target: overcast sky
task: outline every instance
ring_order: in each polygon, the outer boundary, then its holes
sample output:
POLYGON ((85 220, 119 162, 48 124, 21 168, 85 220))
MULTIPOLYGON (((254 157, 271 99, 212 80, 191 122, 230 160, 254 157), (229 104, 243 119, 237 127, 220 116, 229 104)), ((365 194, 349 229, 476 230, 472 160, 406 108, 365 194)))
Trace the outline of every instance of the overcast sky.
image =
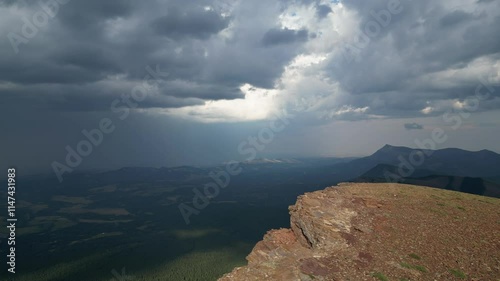
POLYGON ((203 0, 140 1, 60 0, 27 1, 0 0, 0 145, 2 167, 15 164, 20 169, 49 171, 54 160, 64 164, 68 145, 73 147, 86 138, 81 131, 97 129, 103 118, 108 118, 114 127, 82 162, 79 168, 116 168, 124 166, 167 166, 187 164, 206 164, 246 158, 237 151, 240 143, 270 127, 269 122, 287 112, 290 121, 258 153, 258 157, 336 156, 357 156, 370 154, 387 143, 415 147, 415 141, 431 138, 433 129, 442 128, 449 138, 437 148, 456 147, 472 150, 489 149, 500 153, 500 0, 400 0, 352 0, 348 1, 300 0, 203 0), (144 99, 124 103, 136 89, 144 89, 143 78, 156 71, 156 80, 146 89, 144 99))

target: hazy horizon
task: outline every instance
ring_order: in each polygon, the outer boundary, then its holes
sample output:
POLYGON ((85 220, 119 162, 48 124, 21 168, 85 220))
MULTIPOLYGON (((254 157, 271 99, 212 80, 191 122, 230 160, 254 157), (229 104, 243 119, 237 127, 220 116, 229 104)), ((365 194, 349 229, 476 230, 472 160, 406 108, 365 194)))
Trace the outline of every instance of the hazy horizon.
MULTIPOLYGON (((198 163, 200 162, 183 163, 168 165, 159 165, 155 166, 144 164, 146 165, 132 165, 100 167, 86 167, 82 165, 73 171, 73 173, 103 172, 117 170, 124 168, 173 168, 186 166, 191 167, 205 167, 209 168, 224 165, 227 163, 234 161, 239 162, 245 162, 249 161, 240 156, 236 158, 227 159, 215 162, 206 162, 198 163)), ((256 161, 266 159, 270 160, 305 159, 318 159, 325 158, 323 159, 334 158, 363 158, 371 155, 384 147, 382 146, 367 154, 351 155, 284 155, 262 154, 255 158, 256 161)), ((22 176, 55 176, 52 168, 43 170, 41 169, 26 169, 22 166, 22 176)), ((470 150, 457 147, 442 147, 435 150, 448 149, 457 149, 474 152, 478 152, 482 150, 487 150, 495 153, 500 154, 500 151, 485 149, 470 150)), ((397 147, 405 147, 418 150, 421 148, 415 146, 395 145, 391 144, 384 144, 397 147)), ((15 165, 14 168, 18 168, 15 165)))

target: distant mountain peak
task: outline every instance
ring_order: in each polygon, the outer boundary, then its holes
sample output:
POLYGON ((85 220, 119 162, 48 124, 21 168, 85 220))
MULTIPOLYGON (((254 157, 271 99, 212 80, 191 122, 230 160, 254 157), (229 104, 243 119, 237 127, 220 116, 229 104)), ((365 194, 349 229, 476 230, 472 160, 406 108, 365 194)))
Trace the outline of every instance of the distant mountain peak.
POLYGON ((479 152, 485 154, 498 154, 492 151, 487 149, 482 149, 484 150, 480 150, 479 152))
POLYGON ((398 146, 387 144, 386 144, 380 149, 383 150, 392 149, 390 150, 398 149, 410 149, 410 148, 403 146, 398 146))
POLYGON ((402 153, 407 152, 412 150, 411 148, 400 146, 395 146, 387 144, 385 145, 374 153, 373 155, 384 155, 389 153, 391 154, 398 153, 402 153))

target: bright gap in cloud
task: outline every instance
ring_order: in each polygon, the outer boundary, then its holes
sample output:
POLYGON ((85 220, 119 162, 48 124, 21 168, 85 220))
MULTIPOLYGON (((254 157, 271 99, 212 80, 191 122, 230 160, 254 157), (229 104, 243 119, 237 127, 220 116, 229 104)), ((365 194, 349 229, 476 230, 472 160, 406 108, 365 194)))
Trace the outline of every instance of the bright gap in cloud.
POLYGON ((202 105, 191 106, 164 110, 162 113, 169 115, 204 123, 225 122, 230 122, 253 121, 267 119, 272 111, 273 105, 273 101, 277 94, 277 90, 268 90, 254 87, 249 84, 245 84, 240 89, 245 95, 244 99, 225 100, 209 101, 202 105))
POLYGON ((163 114, 205 123, 222 122, 238 122, 264 120, 272 118, 274 113, 286 106, 286 101, 290 102, 290 99, 300 99, 301 97, 295 95, 296 89, 301 87, 297 84, 308 82, 304 78, 307 74, 309 68, 314 67, 326 59, 326 57, 321 55, 305 55, 301 54, 296 57, 286 68, 280 80, 281 84, 279 89, 267 89, 259 88, 249 84, 245 84, 239 88, 244 95, 243 99, 209 101, 202 105, 192 106, 162 110, 163 114))

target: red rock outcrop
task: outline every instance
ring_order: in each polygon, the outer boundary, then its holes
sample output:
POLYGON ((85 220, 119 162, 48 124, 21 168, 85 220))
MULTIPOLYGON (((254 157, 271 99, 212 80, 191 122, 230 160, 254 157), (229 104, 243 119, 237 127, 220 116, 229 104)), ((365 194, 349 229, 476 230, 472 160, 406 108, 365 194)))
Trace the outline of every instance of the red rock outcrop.
POLYGON ((289 208, 291 217, 291 229, 270 230, 247 257, 248 265, 234 270, 218 280, 254 281, 269 280, 357 280, 407 280, 455 280, 457 275, 463 274, 472 280, 496 280, 500 275, 500 243, 497 236, 500 231, 500 215, 498 211, 500 200, 435 189, 397 184, 343 184, 300 196, 297 203, 289 208), (463 227, 465 222, 474 231, 470 232, 463 227))

